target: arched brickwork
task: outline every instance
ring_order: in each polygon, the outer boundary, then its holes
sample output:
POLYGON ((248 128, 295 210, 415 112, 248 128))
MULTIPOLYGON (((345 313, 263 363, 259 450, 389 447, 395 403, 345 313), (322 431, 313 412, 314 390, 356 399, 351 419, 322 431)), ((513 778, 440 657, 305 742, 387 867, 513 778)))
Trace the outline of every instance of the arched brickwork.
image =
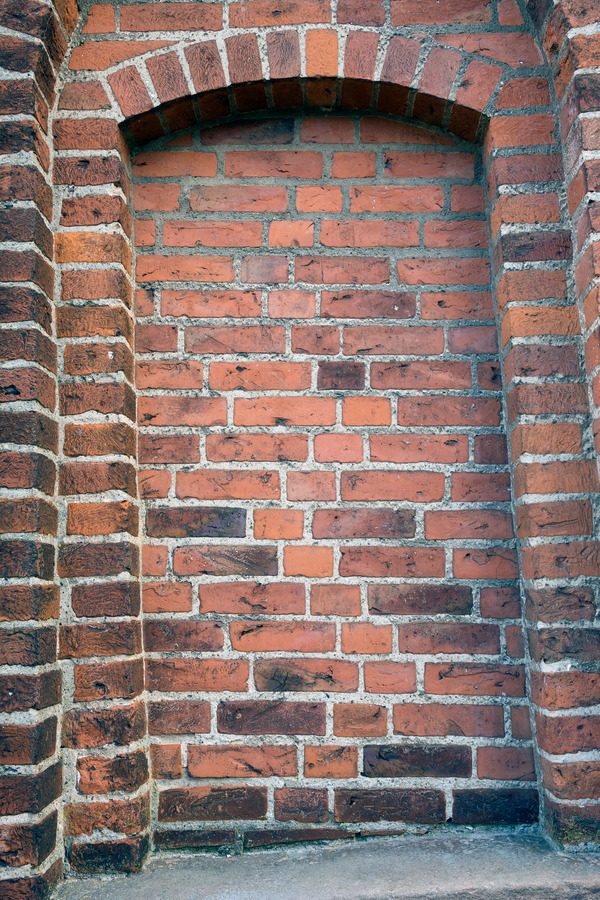
POLYGON ((6 2, 1 6, 5 161, 1 175, 4 291, 2 442, 3 488, 2 591, 5 623, 2 632, 3 762, 13 766, 1 783, 5 859, 14 870, 3 884, 8 896, 40 896, 61 871, 63 826, 74 870, 136 869, 148 847, 148 770, 139 629, 139 518, 137 510, 135 400, 133 388, 130 173, 127 142, 144 143, 165 133, 239 112, 306 105, 367 110, 412 117, 472 140, 483 140, 499 325, 528 646, 527 657, 545 828, 566 845, 597 839, 598 717, 596 586, 599 564, 589 502, 599 487, 590 417, 598 417, 598 261, 593 238, 598 226, 592 194, 597 188, 598 111, 597 34, 588 4, 531 2, 449 3, 445 21, 416 21, 423 5, 396 0, 388 23, 380 4, 339 1, 333 13, 323 0, 291 4, 272 28, 273 9, 261 0, 230 4, 227 30, 222 30, 222 4, 197 4, 179 32, 182 4, 96 5, 78 15, 72 4, 6 2), (66 773, 63 803, 56 727, 61 726, 66 773), (73 33, 60 94, 56 101, 55 79, 73 33), (57 645, 59 582, 62 587, 60 640, 57 645), (118 774, 122 792, 106 795, 118 774), (187 32, 190 20, 202 35, 187 32))

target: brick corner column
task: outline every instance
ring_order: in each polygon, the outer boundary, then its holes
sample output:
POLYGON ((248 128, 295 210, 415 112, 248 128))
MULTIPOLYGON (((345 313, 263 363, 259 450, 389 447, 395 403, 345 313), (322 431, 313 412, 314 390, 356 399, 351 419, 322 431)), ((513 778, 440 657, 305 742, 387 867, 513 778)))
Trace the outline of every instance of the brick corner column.
POLYGON ((549 65, 556 124, 553 132, 534 153, 519 158, 513 149, 510 166, 498 157, 491 164, 495 185, 505 185, 496 197, 495 221, 504 226, 496 247, 498 305, 505 356, 504 362, 518 534, 520 539, 530 671, 530 695, 542 793, 541 816, 546 833, 561 846, 577 850, 594 848, 600 840, 600 766, 597 755, 600 744, 600 717, 589 710, 600 702, 599 632, 597 621, 600 545, 597 538, 598 457, 598 375, 600 360, 598 297, 600 258, 592 238, 600 223, 590 191, 598 190, 600 167, 581 150, 599 150, 600 80, 597 75, 578 74, 577 69, 588 65, 599 34, 583 35, 572 30, 592 23, 593 11, 574 4, 537 0, 528 5, 549 65), (513 223, 538 222, 529 234, 511 234, 513 223))
POLYGON ((57 326, 61 380, 59 392, 61 417, 60 518, 58 569, 63 588, 59 651, 65 670, 63 746, 65 762, 65 839, 70 870, 79 873, 133 872, 142 868, 149 846, 149 775, 140 609, 140 534, 137 481, 136 399, 133 384, 133 337, 131 269, 132 234, 127 150, 108 102, 98 105, 99 83, 91 91, 89 81, 83 91, 74 90, 60 107, 54 124, 57 209, 56 257, 60 272, 57 326))

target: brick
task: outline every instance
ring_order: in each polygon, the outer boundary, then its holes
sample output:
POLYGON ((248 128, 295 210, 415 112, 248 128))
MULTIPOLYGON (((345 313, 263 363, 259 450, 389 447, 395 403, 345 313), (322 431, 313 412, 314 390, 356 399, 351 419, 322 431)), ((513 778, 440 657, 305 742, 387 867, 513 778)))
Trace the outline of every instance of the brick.
POLYGON ((359 615, 361 610, 360 595, 360 587, 351 585, 331 584, 316 584, 311 586, 310 602, 311 614, 316 615, 330 615, 353 616, 359 615))
POLYGON ((360 703, 344 704, 334 704, 333 710, 334 718, 334 725, 333 729, 336 736, 381 736, 387 734, 387 708, 373 704, 364 704, 360 703))
POLYGON ((424 704, 402 703, 394 706, 393 715, 394 731, 403 735, 416 736, 437 736, 456 735, 462 737, 504 737, 504 718, 502 705, 460 704, 444 704, 428 703, 424 704))
POLYGON ((275 803, 275 818, 281 821, 322 822, 329 820, 329 813, 327 789, 321 788, 291 787, 293 788, 276 788, 274 793, 275 803))
POLYGON ((370 443, 371 459, 375 461, 384 461, 404 463, 413 463, 422 461, 443 463, 464 462, 468 459, 468 447, 466 437, 462 435, 412 435, 403 433, 396 435, 371 435, 369 439, 370 443))
POLYGON ((471 751, 469 747, 454 746, 450 747, 430 745, 420 747, 416 746, 388 745, 367 745, 364 749, 364 776, 377 778, 418 777, 469 777, 471 773, 471 751))
POLYGON ((513 538, 512 519, 508 513, 498 510, 491 510, 439 511, 425 511, 425 535, 428 540, 443 540, 452 539, 458 536, 466 539, 484 536, 493 540, 513 538))
POLYGON ((318 538, 333 539, 338 538, 347 539, 372 537, 377 538, 413 537, 415 530, 413 514, 410 510, 378 510, 358 509, 328 510, 322 509, 315 511, 313 518, 313 537, 318 538))
POLYGON ((151 582, 144 585, 143 592, 143 610, 148 613, 173 612, 191 612, 192 606, 192 590, 190 584, 179 582, 151 582))
POLYGON ((0 759, 3 765, 34 765, 46 759, 54 753, 56 746, 57 717, 52 717, 32 726, 4 724, 0 726, 0 759))
POLYGON ((254 621, 252 622, 231 622, 230 627, 230 636, 233 649, 245 652, 284 652, 315 653, 332 651, 335 647, 335 625, 309 622, 305 623, 285 621, 277 622, 254 621))
POLYGON ((486 587, 481 589, 480 598, 480 609, 483 617, 500 618, 519 618, 521 615, 521 606, 519 590, 512 587, 486 587))
POLYGON ((545 782, 548 788, 556 798, 568 800, 592 798, 598 794, 599 774, 597 762, 567 763, 552 763, 545 760, 542 764, 545 782))
POLYGON ((61 764, 57 763, 48 767, 38 774, 6 776, 0 779, 0 809, 3 816, 8 815, 12 816, 24 813, 37 813, 42 811, 47 805, 60 796, 62 776, 62 769, 61 764))
POLYGON ((207 500, 236 498, 243 499, 278 499, 280 495, 280 485, 278 472, 263 470, 231 470, 223 471, 207 469, 199 469, 192 471, 177 473, 177 495, 183 499, 200 499, 207 500))
POLYGON ((433 624, 418 622, 410 625, 400 625, 398 629, 398 644, 400 653, 432 654, 451 653, 488 654, 495 655, 500 653, 500 637, 498 625, 486 625, 439 623, 433 624))
POLYGON ((182 255, 172 256, 142 256, 137 257, 137 277, 139 282, 173 281, 220 282, 233 280, 232 258, 221 256, 191 256, 187 257, 182 255))
POLYGON ((341 640, 342 652, 346 654, 390 654, 392 649, 392 630, 390 626, 355 622, 357 623, 343 623, 341 627, 341 640))
POLYGON ((267 692, 312 691, 348 692, 356 690, 358 683, 358 669, 356 664, 344 660, 278 658, 270 660, 260 660, 255 663, 254 671, 255 681, 258 690, 267 692))
POLYGON ((325 735, 325 707, 323 703, 252 700, 249 701, 226 701, 219 703, 217 713, 218 729, 220 733, 239 734, 294 734, 325 735))
POLYGON ((284 548, 284 574, 291 577, 300 576, 318 578, 324 578, 333 576, 333 549, 329 547, 291 545, 284 548))
POLYGON ((444 425, 453 427, 460 426, 473 426, 498 427, 500 423, 500 408, 499 401, 493 398, 484 398, 462 397, 451 397, 399 398, 398 403, 398 423, 407 426, 439 426, 443 420, 444 425))
POLYGON ((210 705, 207 701, 187 700, 167 700, 148 702, 148 729, 150 734, 191 734, 204 733, 210 731, 210 705))
POLYGON ((143 690, 143 665, 140 659, 102 663, 104 664, 89 663, 74 666, 75 692, 74 690, 74 701, 88 701, 118 698, 130 699, 140 695, 143 690))
MULTIPOLYGON (((154 833, 154 837, 157 847, 168 850, 187 849, 195 849, 199 848, 233 846, 236 840, 236 830, 214 829, 207 830, 203 829, 169 830, 165 829, 154 833)), ((257 834, 264 835, 265 831, 261 829, 257 834)))
POLYGON ((265 819, 267 806, 267 788, 245 787, 217 787, 199 786, 197 787, 173 788, 162 791, 159 795, 159 805, 158 816, 160 821, 198 821, 248 819, 265 819))
POLYGON ((390 662, 386 660, 364 662, 365 690, 369 693, 391 693, 395 694, 412 693, 416 690, 416 675, 414 663, 398 662, 390 662))
POLYGON ((412 390, 449 390, 470 389, 472 380, 471 369, 467 362, 445 362, 441 361, 431 362, 410 361, 403 363, 372 363, 371 368, 371 387, 385 390, 389 389, 412 390))
POLYGON ((456 257, 443 259, 425 258, 404 258, 396 263, 398 279, 401 283, 410 285, 429 284, 433 285, 442 284, 461 286, 466 284, 481 285, 485 286, 489 281, 489 265, 486 259, 474 257, 456 257))
POLYGON ((341 550, 340 575, 344 577, 363 576, 400 578, 405 577, 443 577, 445 555, 444 550, 419 548, 404 548, 400 547, 382 548, 365 546, 341 550))
POLYGON ((363 450, 362 437, 358 434, 349 433, 345 434, 321 434, 315 435, 314 444, 314 451, 315 459, 319 462, 360 462, 363 458, 363 450))
POLYGON ((136 834, 149 820, 149 813, 148 794, 138 798, 121 800, 114 799, 91 802, 71 803, 66 808, 65 815, 66 833, 70 835, 90 835, 95 829, 108 829, 125 834, 136 834))
MULTIPOLYGON (((285 435, 275 434, 259 434, 238 432, 234 435, 206 435, 206 453, 208 459, 218 461, 250 460, 255 461, 305 461, 308 454, 308 441, 305 435, 289 434, 285 435)), ((196 461, 189 457, 181 461, 190 462, 196 461)))
POLYGON ((366 500, 403 500, 411 502, 422 502, 440 500, 443 494, 444 484, 444 476, 439 473, 422 472, 403 470, 396 471, 382 470, 381 471, 347 472, 342 473, 341 486, 341 495, 343 500, 361 501, 366 500))
POLYGON ((249 747, 242 745, 212 746, 208 745, 200 746, 190 745, 188 753, 188 769, 192 777, 223 778, 242 778, 297 775, 297 756, 295 746, 269 746, 249 747))
POLYGON ((443 332, 439 328, 427 326, 370 326, 349 326, 344 328, 343 338, 345 355, 410 355, 414 354, 425 355, 436 355, 442 352, 443 340, 443 332))
POLYGON ((448 663, 441 664, 425 663, 425 691, 434 694, 463 694, 473 696, 524 696, 524 670, 518 666, 509 666, 498 663, 448 663))
POLYGON ((33 619, 40 620, 58 618, 58 596, 55 586, 14 584, 0 586, 0 620, 4 621, 33 619))
POLYGON ((268 545, 253 546, 226 544, 211 544, 203 546, 194 545, 187 548, 179 548, 174 551, 173 562, 175 575, 199 575, 203 574, 220 576, 235 575, 260 576, 277 574, 277 559, 275 547, 268 545))
POLYGON ((141 639, 137 623, 129 622, 108 622, 102 623, 65 625, 61 627, 59 634, 59 658, 126 655, 136 654, 141 651, 141 639))
POLYGON ((478 777, 499 780, 536 781, 536 774, 532 748, 523 748, 479 747, 477 751, 477 771, 478 777))
POLYGON ((533 824, 538 820, 539 802, 537 790, 519 789, 465 789, 453 792, 454 801, 453 808, 453 821, 458 824, 487 824, 502 825, 533 824))
POLYGON ((139 586, 134 582, 107 582, 109 583, 84 584, 74 585, 72 589, 71 601, 75 615, 80 616, 101 616, 105 617, 137 615, 140 607, 139 594, 139 586))
POLYGON ((242 691, 247 690, 248 672, 248 663, 244 660, 235 660, 170 658, 168 659, 148 659, 146 671, 146 684, 149 691, 242 691))
POLYGON ((193 326, 186 329, 185 347, 187 352, 196 354, 213 353, 222 354, 226 352, 271 353, 280 353, 284 351, 285 333, 283 328, 279 326, 256 326, 234 327, 204 326, 193 326))
POLYGON ((266 583, 248 582, 217 583, 212 585, 200 585, 200 608, 202 612, 216 612, 222 614, 247 614, 290 615, 302 613, 305 607, 304 596, 304 585, 296 583, 266 583))
POLYGON ((74 49, 70 59, 69 68, 76 71, 82 70, 101 71, 119 63, 154 50, 157 50, 169 45, 170 41, 129 41, 125 43, 118 41, 86 41, 74 49))
POLYGON ((217 30, 221 27, 222 19, 221 9, 218 3, 196 3, 188 2, 179 7, 166 7, 160 3, 145 3, 138 6, 125 8, 121 17, 121 31, 130 32, 151 32, 190 31, 197 30, 206 31, 217 30))
POLYGON ((258 222, 223 222, 206 220, 202 222, 173 221, 165 222, 163 228, 163 242, 165 246, 184 247, 209 246, 214 247, 260 247, 262 240, 262 224, 258 222))
POLYGON ((295 264, 295 276, 297 281, 312 284, 378 284, 388 282, 390 277, 389 260, 373 257, 329 257, 325 256, 313 257, 296 257, 295 264))
POLYGON ((179 620, 170 620, 163 619, 156 621, 145 621, 144 626, 144 647, 149 652, 189 651, 202 652, 218 651, 223 645, 223 637, 222 630, 217 623, 179 620))
POLYGON ((301 426, 333 425, 335 421, 335 400, 323 398, 272 397, 274 398, 244 399, 235 399, 234 419, 235 425, 250 426, 296 425, 301 426))
POLYGON ((53 579, 54 561, 54 549, 51 545, 38 542, 19 540, 0 540, 0 576, 4 578, 39 578, 45 580, 53 579))
POLYGON ((516 553, 513 549, 492 547, 485 549, 462 549, 453 551, 453 570, 456 578, 480 578, 513 579, 518 577, 518 570, 516 553))
MULTIPOLYGON (((2 830, 2 848, 0 855, 4 866, 16 867, 27 865, 38 866, 45 860, 54 848, 56 840, 57 828, 57 813, 52 813, 38 823, 21 825, 4 826, 2 830)), ((22 889, 24 880, 16 880, 17 890, 22 889)), ((6 883, 10 886, 10 880, 6 883)))
POLYGON ((45 672, 38 675, 4 675, 0 677, 0 703, 4 712, 22 711, 29 709, 44 709, 60 702, 61 688, 59 673, 55 670, 45 672))
POLYGON ((148 780, 148 766, 145 751, 138 751, 133 753, 120 755, 113 758, 97 757, 80 757, 77 762, 77 768, 79 776, 78 789, 82 794, 104 794, 119 790, 127 792, 135 791, 148 780))
POLYGON ((431 615, 445 613, 458 615, 470 613, 472 608, 472 596, 470 587, 464 586, 413 584, 394 584, 368 585, 369 611, 372 615, 405 615, 422 614, 431 615))
POLYGON ((314 472, 294 471, 287 474, 287 498, 294 501, 311 500, 336 500, 336 481, 334 472, 314 472))
POLYGON ((322 175, 322 154, 311 151, 300 151, 276 150, 274 151, 227 151, 225 159, 225 176, 232 177, 303 178, 318 179, 322 175))
POLYGON ((352 213, 367 212, 408 212, 412 213, 421 212, 437 212, 443 207, 443 191, 440 187, 432 186, 420 188, 408 186, 386 185, 379 185, 371 187, 350 187, 350 209, 352 213))
POLYGON ((434 823, 443 822, 445 817, 443 792, 435 790, 392 789, 386 788, 374 789, 343 789, 335 790, 335 820, 341 822, 414 821, 421 823, 434 823))
POLYGON ((125 706, 116 706, 100 709, 75 709, 68 712, 65 716, 63 728, 63 746, 69 748, 84 748, 99 747, 113 743, 121 747, 144 736, 146 726, 145 713, 142 705, 138 703, 125 706))

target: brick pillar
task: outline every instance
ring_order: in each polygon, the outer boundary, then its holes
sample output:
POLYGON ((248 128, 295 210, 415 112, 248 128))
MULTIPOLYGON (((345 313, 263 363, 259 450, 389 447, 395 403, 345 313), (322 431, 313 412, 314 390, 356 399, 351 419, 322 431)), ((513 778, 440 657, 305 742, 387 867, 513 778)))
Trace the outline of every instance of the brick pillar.
MULTIPOLYGON (((594 626, 600 557, 593 516, 599 484, 592 428, 595 403, 593 381, 600 359, 594 357, 593 346, 598 301, 594 294, 593 247, 588 236, 594 225, 593 209, 584 199, 590 174, 579 155, 585 141, 588 150, 599 143, 589 120, 577 121, 577 112, 592 109, 593 85, 589 75, 578 83, 568 38, 568 12, 578 4, 528 3, 555 75, 558 127, 545 133, 543 117, 537 110, 554 100, 546 85, 514 81, 506 90, 513 105, 528 115, 527 126, 521 130, 523 148, 503 139, 501 120, 493 119, 487 141, 491 178, 492 226, 496 234, 497 300, 503 348, 517 529, 521 544, 521 566, 525 592, 532 717, 541 783, 543 823, 549 834, 565 845, 580 845, 598 839, 599 807, 589 800, 597 799, 600 768, 593 756, 599 745, 599 718, 587 712, 600 699, 600 678, 592 669, 598 654, 598 631, 594 626)), ((574 39, 579 51, 590 54, 590 38, 574 39)), ((587 24, 577 12, 575 25, 587 24)))
POLYGON ((0 40, 0 64, 6 73, 0 83, 2 138, 0 166, 0 271, 4 280, 0 287, 0 636, 0 763, 4 768, 0 776, 0 893, 5 900, 44 897, 62 872, 62 843, 59 837, 62 778, 58 747, 60 721, 61 679, 57 661, 57 622, 59 611, 59 591, 56 576, 57 513, 55 495, 58 440, 56 392, 57 367, 52 305, 54 282, 52 235, 52 198, 48 126, 56 76, 77 18, 76 3, 65 2, 57 12, 53 4, 28 0, 8 0, 0 9, 0 24, 5 31, 0 40))
POLYGON ((133 330, 131 312, 131 224, 127 151, 113 117, 105 111, 110 105, 100 84, 87 82, 64 92, 54 125, 57 234, 56 255, 60 276, 57 304, 57 327, 60 365, 60 520, 58 568, 63 592, 59 651, 65 671, 63 747, 65 762, 65 830, 69 865, 76 872, 134 871, 140 868, 147 852, 148 774, 140 617, 139 575, 140 561, 137 468, 136 402, 133 387, 133 330), (107 830, 111 837, 96 837, 107 830))

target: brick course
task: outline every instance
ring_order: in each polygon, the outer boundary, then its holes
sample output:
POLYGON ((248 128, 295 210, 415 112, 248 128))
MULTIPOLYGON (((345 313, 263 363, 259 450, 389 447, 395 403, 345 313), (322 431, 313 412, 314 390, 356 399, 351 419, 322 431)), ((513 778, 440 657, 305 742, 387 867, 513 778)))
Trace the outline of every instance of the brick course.
POLYGON ((599 560, 593 499, 598 490, 598 274, 596 33, 592 7, 560 0, 476 3, 451 0, 433 14, 424 4, 310 0, 278 7, 269 2, 87 3, 80 16, 71 0, 9 0, 0 12, 4 145, 0 182, 2 247, 0 417, 2 656, 3 761, 2 804, 6 895, 40 897, 60 875, 63 852, 56 825, 64 810, 67 864, 77 871, 132 871, 141 866, 151 838, 160 847, 261 844, 345 835, 378 822, 532 823, 540 786, 543 826, 567 846, 598 840, 597 777, 588 755, 598 749, 597 722, 586 711, 597 704, 595 609, 599 560), (158 780, 159 806, 148 802, 148 772, 158 780), (142 639, 148 656, 149 703, 144 699, 142 639), (67 749, 62 785, 55 731, 67 749), (137 318, 137 377, 134 384, 134 313, 137 318))

